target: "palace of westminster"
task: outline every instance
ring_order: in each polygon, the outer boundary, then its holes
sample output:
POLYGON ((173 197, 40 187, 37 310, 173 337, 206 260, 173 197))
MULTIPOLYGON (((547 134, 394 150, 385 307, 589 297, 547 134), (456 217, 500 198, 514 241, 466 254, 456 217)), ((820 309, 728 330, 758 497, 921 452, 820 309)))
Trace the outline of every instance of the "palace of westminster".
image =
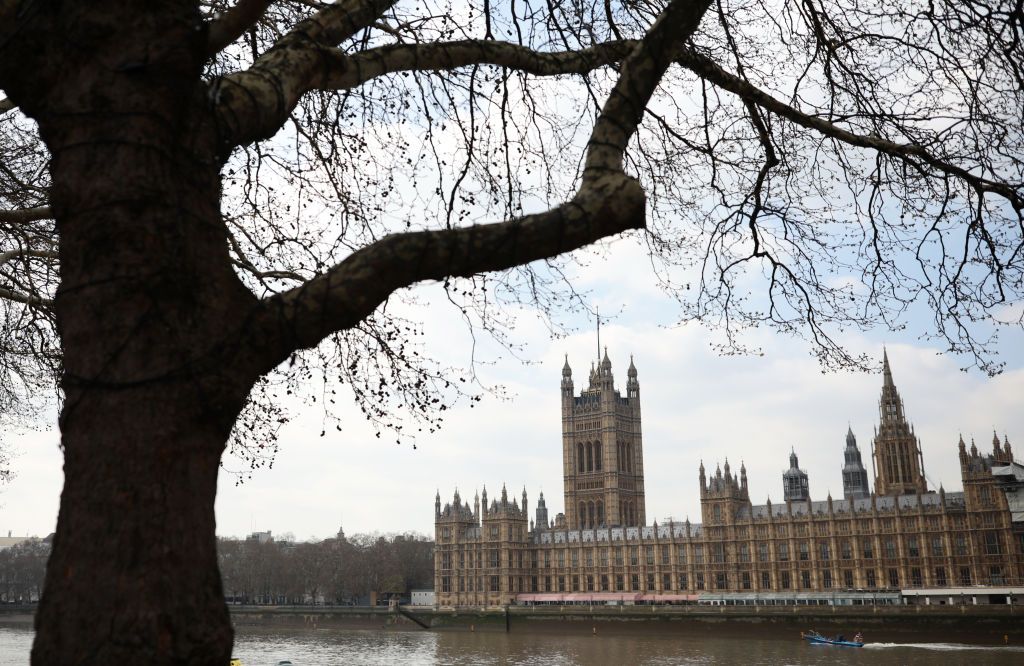
POLYGON ((959 440, 958 450, 963 491, 930 490, 926 482, 919 439, 905 417, 904 404, 894 384, 888 358, 884 355, 879 421, 872 444, 873 492, 852 430, 847 434, 842 472, 844 499, 811 500, 806 475, 791 452, 789 469, 783 474, 784 503, 751 504, 745 466, 735 475, 727 461, 710 475, 700 464, 699 477, 702 523, 674 522, 647 525, 641 428, 640 389, 632 359, 628 370, 625 396, 616 390, 607 351, 580 394, 575 394, 571 368, 566 360, 561 381, 562 444, 565 512, 550 520, 542 492, 532 521, 528 515, 526 491, 511 501, 505 488, 489 505, 486 490, 469 506, 456 491, 452 502, 443 506, 439 495, 435 499, 435 593, 438 606, 494 606, 534 602, 665 603, 692 601, 709 594, 789 596, 842 591, 880 593, 918 588, 958 588, 1024 585, 1024 514, 1017 505, 1024 467, 1014 461, 1010 442, 994 436, 990 453, 959 440))

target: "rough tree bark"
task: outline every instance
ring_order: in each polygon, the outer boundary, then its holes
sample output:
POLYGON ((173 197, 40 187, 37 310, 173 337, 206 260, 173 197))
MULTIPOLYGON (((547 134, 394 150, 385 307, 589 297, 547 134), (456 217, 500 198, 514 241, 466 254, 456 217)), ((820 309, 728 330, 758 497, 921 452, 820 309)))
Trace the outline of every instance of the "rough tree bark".
MULTIPOLYGON (((422 280, 501 269, 560 253, 644 223, 644 192, 622 172, 622 153, 678 43, 696 27, 707 3, 676 3, 675 15, 655 26, 648 48, 626 45, 634 52, 595 132, 581 191, 572 201, 545 214, 460 230, 393 235, 354 254, 330 272, 292 292, 261 302, 233 274, 221 205, 220 171, 233 147, 274 134, 302 93, 320 83, 347 87, 410 63, 408 50, 367 58, 367 66, 325 49, 372 21, 391 2, 352 2, 331 6, 284 38, 249 71, 208 86, 200 75, 210 51, 230 42, 241 22, 226 20, 209 30, 194 1, 0 3, 0 83, 20 109, 35 121, 52 158, 50 203, 59 234, 60 285, 53 305, 63 350, 65 402, 59 419, 65 458, 65 483, 45 591, 37 616, 33 664, 227 664, 233 637, 217 569, 214 506, 219 459, 253 382, 292 354, 366 318, 394 290, 422 280)), ((460 44, 433 54, 438 70, 488 60, 548 73, 584 71, 623 56, 626 46, 547 60, 524 49, 460 44)), ((251 18, 265 2, 241 2, 240 7, 251 18)))

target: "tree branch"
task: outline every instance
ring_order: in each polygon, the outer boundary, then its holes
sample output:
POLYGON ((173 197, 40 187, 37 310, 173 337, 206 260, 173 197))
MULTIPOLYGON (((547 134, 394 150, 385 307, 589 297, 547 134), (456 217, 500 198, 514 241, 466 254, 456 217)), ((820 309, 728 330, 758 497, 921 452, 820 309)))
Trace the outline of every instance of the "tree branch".
POLYGON ((313 347, 333 332, 350 328, 372 313, 393 291, 419 282, 500 270, 561 254, 626 230, 645 226, 645 196, 638 182, 620 173, 589 180, 571 201, 546 212, 509 221, 457 229, 392 234, 354 253, 323 275, 297 288, 266 300, 255 324, 249 327, 252 342, 269 362, 260 371, 274 367, 296 350, 313 347))
POLYGON ((34 221, 48 219, 52 217, 52 209, 48 206, 38 206, 38 207, 14 210, 0 210, 0 223, 5 223, 22 224, 34 221))
POLYGON ((23 249, 19 249, 6 252, 0 252, 0 267, 13 260, 20 257, 28 257, 52 259, 57 259, 59 254, 55 251, 23 249))
POLYGON ((806 114, 754 86, 746 80, 726 71, 708 57, 687 49, 678 58, 679 63, 707 81, 794 123, 803 127, 814 130, 849 145, 872 149, 916 166, 919 160, 943 173, 959 178, 981 192, 991 192, 1006 198, 1017 212, 1024 210, 1024 196, 1012 185, 982 177, 936 156, 920 145, 896 143, 873 135, 861 135, 842 128, 826 120, 806 114))
POLYGON ((595 125, 589 144, 584 170, 585 174, 595 169, 621 169, 623 157, 627 144, 638 128, 644 114, 647 104, 668 68, 687 43, 711 4, 711 0, 673 0, 661 13, 645 36, 641 45, 623 62, 618 82, 610 94, 595 125))
POLYGON ((209 23, 207 42, 207 56, 213 56, 232 43, 257 23, 273 0, 239 0, 236 4, 213 21, 209 23))
MULTIPOLYGON (((546 212, 498 223, 454 229, 393 234, 359 250, 321 276, 301 286, 263 301, 247 329, 247 346, 261 373, 273 368, 297 350, 315 346, 329 334, 356 326, 397 290, 422 281, 475 275, 482 272, 503 270, 570 251, 618 233, 645 226, 646 196, 638 182, 622 172, 623 152, 637 128, 646 105, 668 66, 698 25, 710 2, 706 0, 674 0, 624 62, 617 82, 604 107, 588 143, 582 185, 572 200, 546 212)), ((502 46, 500 54, 523 54, 519 51, 502 46)), ((411 50, 391 50, 387 53, 416 53, 411 50)))
POLYGON ((382 14, 396 4, 397 0, 341 0, 324 8, 311 18, 299 24, 288 34, 292 36, 301 35, 311 41, 323 46, 334 46, 374 23, 382 14))
POLYGON ((279 40, 247 70, 231 74, 212 81, 209 93, 214 103, 222 140, 227 149, 274 135, 285 121, 303 93, 313 88, 331 68, 327 61, 330 48, 374 23, 397 0, 341 0, 300 23, 279 40))
POLYGON ((641 43, 636 40, 611 41, 576 51, 540 52, 510 42, 477 40, 463 40, 428 44, 401 44, 378 47, 350 56, 334 48, 328 54, 331 67, 320 87, 331 89, 349 89, 386 74, 407 71, 444 71, 472 65, 492 65, 506 67, 537 76, 551 76, 588 73, 598 68, 619 62, 641 43))
POLYGON ((0 287, 0 298, 22 303, 30 306, 45 307, 49 307, 53 305, 52 300, 40 297, 35 295, 16 292, 0 287))

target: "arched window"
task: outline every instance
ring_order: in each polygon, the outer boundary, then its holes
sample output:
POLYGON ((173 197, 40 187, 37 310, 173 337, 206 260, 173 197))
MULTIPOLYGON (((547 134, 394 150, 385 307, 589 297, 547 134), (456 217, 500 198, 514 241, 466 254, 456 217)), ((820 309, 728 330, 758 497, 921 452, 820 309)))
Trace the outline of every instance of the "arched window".
POLYGON ((591 501, 588 507, 588 527, 592 529, 595 527, 596 514, 596 510, 595 503, 591 501))
POLYGON ((617 470, 621 472, 625 470, 625 463, 624 448, 622 442, 617 442, 617 470))
POLYGON ((594 467, 593 460, 593 450, 591 442, 587 442, 586 447, 586 468, 588 472, 593 471, 594 467))
POLYGON ((632 447, 631 443, 626 443, 626 468, 628 472, 633 472, 633 464, 632 447))
POLYGON ((579 523, 581 528, 584 529, 586 528, 587 511, 587 507, 586 502, 581 501, 579 504, 579 523))
POLYGON ((577 468, 579 472, 583 472, 585 463, 584 447, 583 443, 578 443, 577 448, 577 468))
POLYGON ((602 471, 602 449, 600 441, 594 441, 594 467, 595 471, 602 471))

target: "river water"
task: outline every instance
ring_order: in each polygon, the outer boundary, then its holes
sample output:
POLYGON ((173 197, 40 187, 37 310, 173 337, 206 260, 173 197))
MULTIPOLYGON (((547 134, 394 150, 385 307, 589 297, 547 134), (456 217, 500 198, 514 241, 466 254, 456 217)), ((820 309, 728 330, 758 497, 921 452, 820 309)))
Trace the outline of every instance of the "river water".
MULTIPOLYGON (((235 653, 245 666, 273 666, 286 658, 298 666, 324 666, 340 664, 385 665, 544 665, 639 664, 652 666, 720 664, 749 666, 786 664, 839 666, 848 663, 874 666, 964 664, 974 666, 1024 664, 1024 647, 972 645, 949 642, 870 642, 862 649, 810 646, 799 640, 799 635, 782 637, 721 635, 720 631, 681 634, 617 635, 560 634, 554 631, 501 633, 429 632, 331 629, 283 632, 242 627, 237 631, 235 653)), ((33 632, 28 627, 0 627, 0 666, 27 665, 33 632)))

